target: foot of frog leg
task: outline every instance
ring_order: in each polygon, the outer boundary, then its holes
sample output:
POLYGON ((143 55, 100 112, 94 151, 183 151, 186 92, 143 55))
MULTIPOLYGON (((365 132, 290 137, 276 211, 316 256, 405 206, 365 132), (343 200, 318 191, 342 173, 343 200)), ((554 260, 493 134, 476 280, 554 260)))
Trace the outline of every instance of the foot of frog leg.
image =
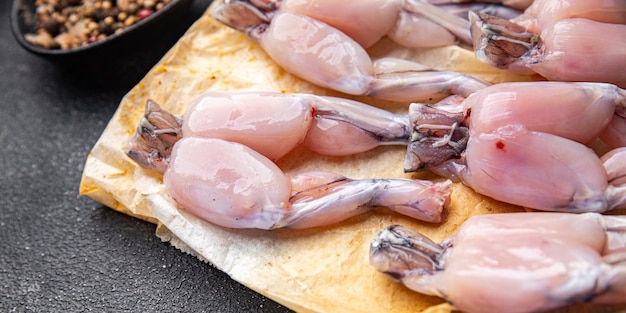
POLYGON ((182 120, 170 113, 162 109, 157 103, 152 100, 148 99, 146 103, 145 114, 142 118, 138 126, 135 134, 131 139, 128 146, 127 155, 141 166, 148 169, 154 170, 160 173, 164 172, 168 165, 170 155, 175 143, 182 138, 182 120))
POLYGON ((224 0, 219 3, 212 12, 214 18, 220 22, 249 36, 258 26, 268 24, 271 19, 261 9, 250 1, 228 0, 224 0))
POLYGON ((532 52, 536 48, 540 41, 539 35, 526 31, 525 28, 507 20, 497 17, 481 13, 470 12, 469 16, 471 25, 471 30, 476 57, 481 61, 492 66, 504 69, 515 68, 516 72, 530 74, 534 73, 533 71, 526 69, 522 66, 516 66, 522 56, 532 52))
POLYGON ((430 281, 430 277, 437 271, 444 270, 443 265, 440 261, 445 251, 445 247, 434 242, 425 236, 400 225, 394 225, 381 230, 370 244, 369 259, 370 264, 379 271, 400 282, 408 286, 413 290, 426 294, 439 296, 443 296, 430 281))
POLYGON ((411 172, 418 171, 435 167, 451 159, 458 159, 465 150, 469 137, 469 130, 465 123, 465 117, 461 107, 458 106, 462 98, 452 96, 443 100, 436 105, 432 106, 419 103, 412 103, 409 108, 410 123, 413 130, 410 141, 407 147, 407 154, 405 159, 404 168, 405 172, 411 172))

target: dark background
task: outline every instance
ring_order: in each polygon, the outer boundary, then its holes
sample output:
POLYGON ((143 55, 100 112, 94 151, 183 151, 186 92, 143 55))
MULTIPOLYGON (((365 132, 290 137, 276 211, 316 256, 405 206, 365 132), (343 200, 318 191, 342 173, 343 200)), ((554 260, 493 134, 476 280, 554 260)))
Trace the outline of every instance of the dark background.
POLYGON ((85 159, 125 94, 149 71, 185 31, 208 7, 210 0, 194 0, 191 6, 177 22, 156 34, 144 34, 139 45, 122 55, 103 54, 92 61, 93 68, 87 65, 61 65, 33 54, 22 48, 12 35, 9 18, 12 1, 2 0, 0 4, 0 302, 1 312, 88 312, 289 312, 285 308, 239 284, 211 266, 160 241, 154 234, 155 225, 121 214, 77 194, 85 159))

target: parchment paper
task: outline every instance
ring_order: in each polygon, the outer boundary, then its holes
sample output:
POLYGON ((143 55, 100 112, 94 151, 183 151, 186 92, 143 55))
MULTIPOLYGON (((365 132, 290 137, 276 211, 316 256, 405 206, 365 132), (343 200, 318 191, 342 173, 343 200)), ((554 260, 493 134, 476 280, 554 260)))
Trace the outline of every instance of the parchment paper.
MULTIPOLYGON (((246 286, 294 310, 301 312, 417 312, 430 308, 428 312, 449 312, 453 309, 439 298, 422 295, 409 290, 378 272, 368 264, 369 243, 378 231, 391 224, 403 224, 439 241, 450 234, 469 217, 476 214, 523 211, 520 207, 504 204, 478 194, 459 183, 454 184, 448 220, 438 225, 416 221, 387 211, 382 208, 329 227, 306 230, 277 230, 271 231, 226 229, 200 220, 177 208, 166 194, 159 175, 140 168, 124 154, 127 144, 144 112, 145 101, 150 97, 172 113, 181 114, 193 98, 208 91, 253 90, 309 93, 353 98, 395 112, 406 112, 407 104, 388 102, 362 97, 353 97, 316 87, 283 71, 254 43, 239 33, 211 20, 210 9, 201 17, 140 83, 126 95, 87 159, 79 192, 117 211, 158 224, 156 235, 181 249, 209 262, 246 286)), ((291 173, 314 170, 335 172, 353 178, 386 177, 408 177, 439 180, 437 176, 427 173, 403 174, 404 147, 387 146, 349 157, 326 157, 315 154, 302 147, 297 148, 277 163, 283 170, 291 173)), ((411 59, 441 70, 455 70, 496 82, 535 79, 531 77, 517 76, 494 69, 475 60, 472 53, 457 47, 430 49, 404 49, 384 39, 368 51, 373 57, 392 56, 411 59)))

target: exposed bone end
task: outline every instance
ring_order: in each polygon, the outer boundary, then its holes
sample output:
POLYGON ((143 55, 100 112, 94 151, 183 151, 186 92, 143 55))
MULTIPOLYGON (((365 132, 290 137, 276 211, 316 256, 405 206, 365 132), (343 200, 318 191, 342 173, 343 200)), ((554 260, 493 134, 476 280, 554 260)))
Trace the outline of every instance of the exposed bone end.
POLYGON ((408 179, 377 179, 381 184, 376 195, 370 203, 373 206, 381 206, 386 207, 400 214, 420 220, 433 223, 441 223, 447 216, 447 210, 451 202, 452 182, 448 180, 443 182, 436 182, 408 179))
POLYGON ((523 74, 532 74, 533 72, 527 69, 524 64, 530 62, 524 58, 528 57, 536 51, 540 43, 539 35, 528 32, 525 28, 519 25, 498 17, 478 12, 470 12, 469 17, 471 25, 471 31, 475 54, 480 61, 498 68, 511 70, 523 74))

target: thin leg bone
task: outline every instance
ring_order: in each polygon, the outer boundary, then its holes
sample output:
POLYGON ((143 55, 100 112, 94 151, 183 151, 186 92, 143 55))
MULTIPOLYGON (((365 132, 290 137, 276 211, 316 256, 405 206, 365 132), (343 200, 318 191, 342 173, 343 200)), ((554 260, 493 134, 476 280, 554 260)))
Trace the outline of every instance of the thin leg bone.
POLYGON ((417 0, 405 0, 404 5, 404 10, 427 17, 446 28, 463 42, 471 45, 472 39, 470 32, 470 26, 467 20, 454 15, 447 11, 425 1, 417 0))

